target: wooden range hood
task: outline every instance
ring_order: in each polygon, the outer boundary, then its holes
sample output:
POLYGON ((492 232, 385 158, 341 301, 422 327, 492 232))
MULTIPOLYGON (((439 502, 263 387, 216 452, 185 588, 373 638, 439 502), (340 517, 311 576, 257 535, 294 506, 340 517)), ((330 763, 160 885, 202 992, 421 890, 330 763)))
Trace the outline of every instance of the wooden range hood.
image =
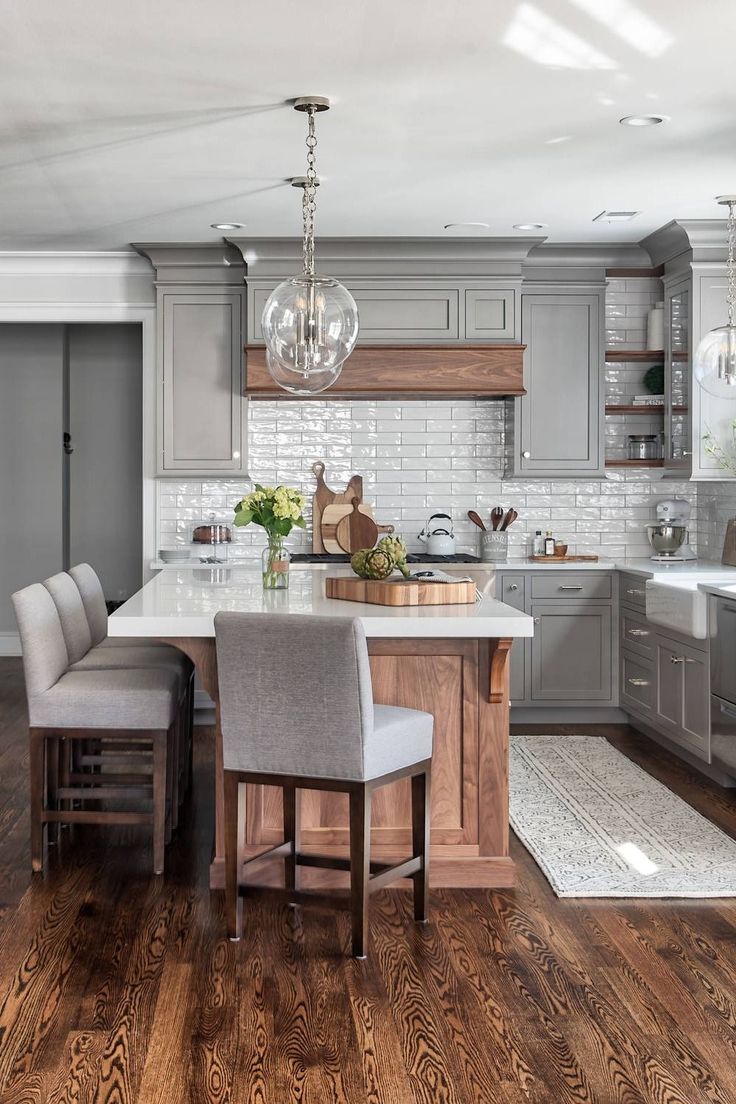
MULTIPOLYGON (((341 375, 331 388, 312 397, 316 399, 375 398, 390 396, 413 398, 457 398, 480 397, 494 398, 524 395, 523 374, 524 344, 453 345, 381 345, 357 347, 345 363, 341 375)), ((267 371, 265 346, 248 344, 245 348, 245 395, 255 399, 292 399, 296 397, 278 386, 267 371)))

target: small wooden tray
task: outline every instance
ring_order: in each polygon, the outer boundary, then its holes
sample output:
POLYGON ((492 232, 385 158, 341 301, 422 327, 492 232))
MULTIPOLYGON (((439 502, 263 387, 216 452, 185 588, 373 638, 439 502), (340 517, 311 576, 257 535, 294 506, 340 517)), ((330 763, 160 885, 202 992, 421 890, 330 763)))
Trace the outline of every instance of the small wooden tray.
POLYGON ((547 563, 551 562, 556 563, 593 562, 598 562, 599 558, 597 555, 566 555, 562 556, 554 555, 533 555, 529 557, 530 562, 541 563, 547 563))
POLYGON ((476 604, 476 583, 459 581, 451 583, 431 582, 418 580, 376 581, 347 577, 328 577, 324 580, 326 597, 330 598, 388 606, 405 606, 467 604, 476 604))

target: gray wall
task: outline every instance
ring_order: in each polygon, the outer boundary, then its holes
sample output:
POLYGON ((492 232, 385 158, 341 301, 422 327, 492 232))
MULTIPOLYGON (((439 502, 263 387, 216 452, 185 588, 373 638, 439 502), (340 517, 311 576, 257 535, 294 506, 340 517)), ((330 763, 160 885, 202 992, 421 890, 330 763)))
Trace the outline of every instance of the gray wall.
POLYGON ((13 591, 32 582, 41 580, 62 568, 62 382, 63 378, 62 327, 57 325, 26 325, 6 324, 0 326, 0 633, 16 631, 10 596, 13 591))

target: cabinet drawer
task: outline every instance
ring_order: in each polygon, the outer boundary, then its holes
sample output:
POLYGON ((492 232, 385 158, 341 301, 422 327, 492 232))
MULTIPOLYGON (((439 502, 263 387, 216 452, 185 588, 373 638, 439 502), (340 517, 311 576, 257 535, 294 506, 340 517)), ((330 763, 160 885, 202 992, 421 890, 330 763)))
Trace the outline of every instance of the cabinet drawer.
POLYGON ((611 597, 612 591, 611 575, 599 575, 584 573, 561 572, 545 574, 532 574, 531 579, 531 595, 533 599, 559 598, 568 600, 580 598, 591 599, 606 599, 611 597))
POLYGON ((624 603, 642 610, 646 609, 646 593, 645 586, 646 580, 644 577, 627 573, 622 573, 620 580, 620 600, 624 603))
POLYGON ((655 695, 655 678, 654 663, 625 649, 621 654, 621 674, 620 701, 623 708, 642 714, 652 712, 655 695))
POLYGON ((639 611, 622 607, 620 613, 620 638, 621 646, 639 654, 646 658, 654 659, 656 655, 655 631, 648 622, 644 614, 639 611))

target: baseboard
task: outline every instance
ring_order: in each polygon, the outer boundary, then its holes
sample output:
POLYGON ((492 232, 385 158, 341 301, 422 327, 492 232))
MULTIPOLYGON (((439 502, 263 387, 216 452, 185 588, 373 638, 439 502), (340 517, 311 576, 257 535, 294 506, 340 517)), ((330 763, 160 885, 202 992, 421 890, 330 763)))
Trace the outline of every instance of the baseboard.
POLYGON ((18 632, 0 632, 0 656, 20 656, 22 653, 19 636, 18 632))
POLYGON ((590 705, 574 708, 541 706, 537 707, 511 706, 510 713, 510 721, 511 725, 533 724, 627 724, 629 720, 627 714, 617 707, 597 707, 590 705))
POLYGON ((736 788, 736 778, 717 766, 703 761, 666 737, 637 717, 632 715, 628 719, 632 728, 682 760, 694 769, 722 787, 729 789, 736 788))

